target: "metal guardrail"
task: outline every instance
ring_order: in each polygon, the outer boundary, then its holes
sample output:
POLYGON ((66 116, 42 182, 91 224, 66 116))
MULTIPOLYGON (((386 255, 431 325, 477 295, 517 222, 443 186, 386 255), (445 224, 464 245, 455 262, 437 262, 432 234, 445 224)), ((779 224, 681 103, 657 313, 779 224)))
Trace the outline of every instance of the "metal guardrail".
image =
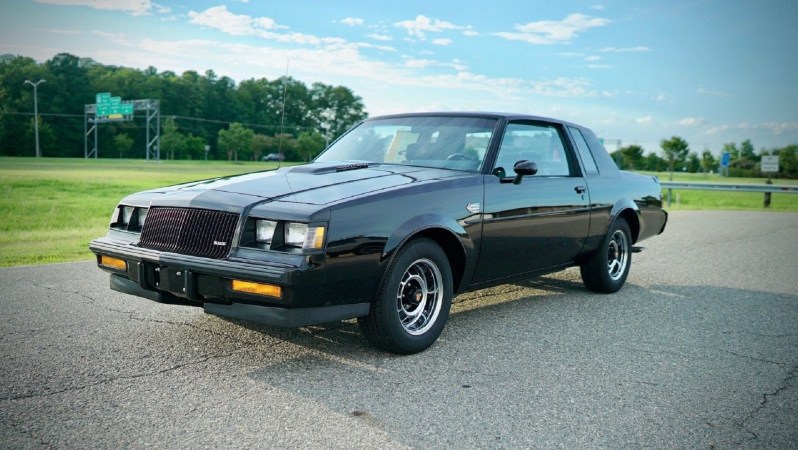
POLYGON ((683 182, 661 181, 660 183, 663 189, 707 190, 720 191, 758 192, 783 193, 798 193, 798 185, 748 184, 716 183, 692 182, 683 182))
POLYGON ((672 195, 672 189, 689 190, 700 190, 738 192, 760 192, 764 194, 763 206, 766 208, 770 206, 772 193, 787 193, 798 194, 798 185, 749 184, 718 183, 661 181, 660 183, 663 190, 667 190, 667 206, 671 207, 672 195))

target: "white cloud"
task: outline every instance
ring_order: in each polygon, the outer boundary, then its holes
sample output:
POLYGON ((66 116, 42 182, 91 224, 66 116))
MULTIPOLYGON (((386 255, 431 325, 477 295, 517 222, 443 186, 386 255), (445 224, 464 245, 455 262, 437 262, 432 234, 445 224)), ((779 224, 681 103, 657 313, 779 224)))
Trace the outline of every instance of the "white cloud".
POLYGON ((171 12, 171 7, 170 7, 156 3, 152 3, 153 7, 154 7, 156 12, 160 14, 167 14, 171 12))
POLYGON ((422 59, 405 56, 404 58, 405 64, 404 62, 405 67, 423 70, 430 67, 440 67, 452 69, 458 72, 464 72, 468 71, 468 66, 458 59, 455 59, 450 62, 444 62, 431 59, 422 59))
POLYGON ((648 116, 641 117, 635 119, 635 122, 642 125, 647 125, 652 124, 653 120, 652 116, 648 115, 648 116))
POLYGON ((532 82, 533 88, 532 92, 539 95, 558 97, 584 98, 601 97, 609 96, 609 94, 600 92, 590 89, 590 81, 584 78, 572 78, 560 77, 554 80, 539 82, 532 82))
POLYGON ((590 62, 594 61, 598 61, 602 59, 600 56, 595 55, 591 55, 584 58, 585 61, 589 61, 590 62))
POLYGON ((705 119, 703 118, 689 117, 685 117, 678 122, 679 125, 686 126, 696 126, 701 125, 705 123, 705 119))
POLYGON ((468 66, 460 60, 458 59, 454 59, 451 64, 451 67, 458 71, 465 71, 469 70, 468 66))
POLYGON ((451 30, 461 28, 451 23, 437 19, 434 20, 423 15, 419 15, 413 20, 408 20, 397 22, 393 25, 405 29, 409 35, 422 40, 426 38, 426 32, 441 32, 445 30, 451 30))
POLYGON ((380 34, 372 33, 374 34, 369 34, 365 36, 369 38, 378 41, 392 41, 393 39, 390 35, 380 34))
POLYGON ((479 36, 482 34, 481 33, 473 29, 474 28, 470 25, 469 25, 464 28, 463 35, 471 37, 475 36, 479 36))
POLYGON ((605 52, 618 53, 641 52, 649 52, 650 48, 643 46, 638 46, 634 47, 619 48, 613 47, 604 47, 598 51, 605 52))
POLYGON ((213 28, 234 36, 242 36, 251 35, 279 42, 309 45, 339 45, 347 42, 343 38, 326 37, 322 38, 312 35, 294 32, 288 33, 281 33, 275 32, 289 27, 277 24, 274 19, 267 17, 253 17, 246 15, 235 14, 229 11, 225 5, 208 8, 201 12, 189 11, 190 23, 213 28))
POLYGON ((419 69, 424 69, 434 65, 437 65, 437 61, 429 59, 413 59, 409 58, 405 60, 405 66, 410 68, 419 69))
POLYGON ((788 132, 798 131, 798 122, 767 122, 762 124, 763 127, 770 130, 774 135, 780 135, 784 133, 790 133, 788 132))
MULTIPOLYGON (((154 5, 151 0, 33 0, 39 3, 66 6, 84 6, 96 9, 103 10, 124 11, 132 13, 134 15, 143 15, 150 14, 154 5)), ((158 5, 160 13, 163 7, 158 5)))
POLYGON ((441 38, 439 39, 435 39, 431 41, 433 45, 446 46, 450 45, 454 42, 450 39, 445 38, 441 38))
POLYGON ((356 26, 363 26, 364 24, 364 20, 360 18, 354 18, 348 17, 340 21, 342 23, 353 27, 356 26))
POLYGON ((566 18, 560 21, 544 21, 532 22, 522 25, 515 25, 516 32, 502 32, 493 34, 509 40, 517 40, 537 45, 548 45, 558 43, 568 43, 578 36, 580 33, 592 28, 605 26, 611 22, 607 19, 601 18, 595 18, 582 14, 569 14, 566 18))
POLYGON ((209 8, 202 12, 198 13, 193 10, 189 12, 190 22, 191 23, 217 29, 231 35, 255 35, 262 34, 267 30, 287 29, 288 27, 277 24, 274 19, 267 17, 260 17, 254 18, 247 15, 240 15, 229 12, 226 6, 222 5, 209 8))
POLYGON ((121 46, 130 46, 130 39, 123 33, 117 32, 117 33, 98 30, 92 30, 91 33, 95 35, 99 36, 104 40, 109 41, 121 46))
POLYGON ((659 93, 654 97, 653 98, 654 100, 663 102, 665 101, 669 101, 671 97, 664 93, 659 93))
POLYGON ((277 27, 274 20, 266 17, 256 19, 246 15, 239 15, 229 12, 226 6, 222 5, 209 8, 199 13, 192 10, 188 14, 190 18, 190 23, 214 28, 231 35, 255 35, 265 30, 271 30, 277 27))

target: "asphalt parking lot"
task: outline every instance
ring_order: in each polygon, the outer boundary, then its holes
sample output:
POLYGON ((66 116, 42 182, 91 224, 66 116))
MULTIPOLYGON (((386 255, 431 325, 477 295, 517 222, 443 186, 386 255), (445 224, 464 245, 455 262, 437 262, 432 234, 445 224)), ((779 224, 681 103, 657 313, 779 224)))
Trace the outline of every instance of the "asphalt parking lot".
POLYGON ((236 447, 299 448, 641 448, 797 448, 798 439, 798 214, 755 212, 678 212, 672 213, 666 234, 642 243, 646 250, 634 256, 628 284, 615 295, 597 295, 584 290, 577 270, 463 295, 457 299, 452 316, 439 342, 422 354, 400 357, 370 349, 353 322, 286 330, 225 320, 189 307, 161 305, 108 290, 107 276, 89 262, 0 269, 0 448, 236 447))

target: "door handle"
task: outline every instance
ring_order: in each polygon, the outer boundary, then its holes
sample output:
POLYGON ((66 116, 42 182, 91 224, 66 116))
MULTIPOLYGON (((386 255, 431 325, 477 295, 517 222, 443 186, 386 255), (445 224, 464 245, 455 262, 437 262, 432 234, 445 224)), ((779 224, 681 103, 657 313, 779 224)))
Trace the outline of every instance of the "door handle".
POLYGON ((583 194, 586 192, 587 188, 586 186, 576 186, 574 189, 577 194, 583 194))

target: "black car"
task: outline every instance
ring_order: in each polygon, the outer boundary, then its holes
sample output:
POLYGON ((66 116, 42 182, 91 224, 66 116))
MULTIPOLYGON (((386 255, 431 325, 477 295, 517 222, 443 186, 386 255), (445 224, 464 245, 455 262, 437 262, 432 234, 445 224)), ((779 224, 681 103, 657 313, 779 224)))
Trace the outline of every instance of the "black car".
POLYGON ((111 273, 111 289, 158 301, 201 306, 206 313, 275 325, 293 327, 356 318, 366 338, 382 350, 406 354, 425 350, 439 337, 448 318, 453 295, 578 266, 587 289, 608 294, 622 288, 630 268, 633 244, 663 232, 668 217, 663 208, 658 179, 619 170, 591 130, 563 121, 525 115, 482 113, 426 113, 375 117, 359 123, 308 164, 145 191, 124 198, 113 213, 108 235, 89 244, 101 268, 111 273))

